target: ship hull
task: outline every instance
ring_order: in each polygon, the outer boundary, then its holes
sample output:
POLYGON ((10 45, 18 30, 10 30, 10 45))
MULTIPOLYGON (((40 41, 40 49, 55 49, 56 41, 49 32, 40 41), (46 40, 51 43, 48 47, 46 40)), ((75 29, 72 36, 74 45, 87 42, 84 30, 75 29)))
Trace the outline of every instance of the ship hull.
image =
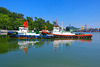
POLYGON ((42 38, 53 38, 54 36, 49 34, 43 35, 38 34, 34 34, 34 33, 30 35, 29 34, 25 35, 26 34, 21 35, 23 34, 19 35, 15 33, 10 31, 9 33, 8 31, 8 35, 12 38, 25 39, 29 39, 42 38))
POLYGON ((77 34, 73 35, 67 35, 55 34, 51 34, 54 35, 55 38, 86 38, 91 39, 92 35, 93 34, 87 34, 75 35, 77 34))

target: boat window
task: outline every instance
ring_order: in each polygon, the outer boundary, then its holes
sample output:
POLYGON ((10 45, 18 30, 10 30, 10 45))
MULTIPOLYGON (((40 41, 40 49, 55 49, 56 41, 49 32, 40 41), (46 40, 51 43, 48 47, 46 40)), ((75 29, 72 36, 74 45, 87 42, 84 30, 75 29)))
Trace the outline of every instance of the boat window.
POLYGON ((55 30, 59 30, 59 28, 54 28, 55 30))

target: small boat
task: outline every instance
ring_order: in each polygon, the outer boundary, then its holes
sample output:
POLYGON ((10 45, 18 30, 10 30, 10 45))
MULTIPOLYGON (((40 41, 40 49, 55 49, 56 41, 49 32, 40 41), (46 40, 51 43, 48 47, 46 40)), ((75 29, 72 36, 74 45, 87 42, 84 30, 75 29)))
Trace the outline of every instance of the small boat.
POLYGON ((28 21, 24 21, 26 22, 23 22, 23 26, 21 27, 19 27, 19 31, 14 32, 10 31, 8 31, 8 35, 10 35, 10 37, 15 37, 21 39, 26 39, 39 38, 40 36, 39 31, 34 31, 36 30, 30 31, 28 29, 28 21))

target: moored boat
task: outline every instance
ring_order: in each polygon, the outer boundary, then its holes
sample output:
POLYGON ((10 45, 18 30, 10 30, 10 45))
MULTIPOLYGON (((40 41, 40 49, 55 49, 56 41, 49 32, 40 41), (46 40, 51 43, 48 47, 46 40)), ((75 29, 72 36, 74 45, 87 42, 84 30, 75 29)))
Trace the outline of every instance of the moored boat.
POLYGON ((55 37, 59 38, 57 37, 62 38, 91 38, 92 36, 92 34, 79 34, 81 33, 77 34, 76 34, 71 31, 64 31, 63 28, 63 22, 62 24, 62 28, 61 30, 58 26, 57 28, 57 23, 55 23, 55 27, 53 27, 53 30, 51 34, 55 36, 53 37, 55 37))
POLYGON ((39 31, 34 31, 36 30, 30 31, 28 29, 28 22, 26 20, 24 23, 23 21, 23 26, 21 27, 19 27, 19 31, 14 32, 10 31, 9 30, 8 35, 10 35, 10 37, 15 37, 21 39, 26 39, 39 38, 40 36, 39 31))

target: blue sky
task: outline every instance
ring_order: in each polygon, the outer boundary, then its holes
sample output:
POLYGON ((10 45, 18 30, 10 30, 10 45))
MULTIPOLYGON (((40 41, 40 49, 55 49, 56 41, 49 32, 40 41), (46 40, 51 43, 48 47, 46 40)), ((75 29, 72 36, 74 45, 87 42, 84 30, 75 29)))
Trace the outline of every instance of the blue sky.
POLYGON ((63 26, 65 27, 69 25, 70 23, 73 26, 81 28, 81 26, 85 26, 86 23, 88 27, 95 27, 93 28, 99 27, 100 29, 100 0, 0 0, 0 7, 4 7, 11 11, 11 12, 15 12, 24 14, 26 18, 26 16, 28 16, 33 17, 33 21, 35 16, 39 18, 40 17, 46 20, 50 20, 51 23, 57 19, 58 24, 60 27, 63 21, 63 26))

